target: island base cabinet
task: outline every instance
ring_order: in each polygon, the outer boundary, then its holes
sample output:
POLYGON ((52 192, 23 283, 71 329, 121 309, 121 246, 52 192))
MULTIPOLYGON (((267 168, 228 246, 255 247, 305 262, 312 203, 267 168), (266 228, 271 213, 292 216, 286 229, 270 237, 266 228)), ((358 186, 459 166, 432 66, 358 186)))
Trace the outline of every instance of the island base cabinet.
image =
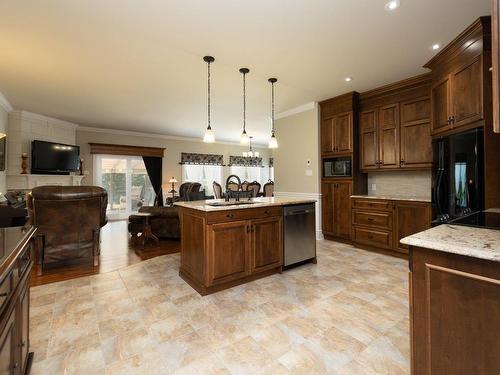
POLYGON ((412 346, 412 375, 470 374, 485 375, 500 374, 500 263, 419 248, 410 247, 410 274, 411 278, 410 309, 411 314, 410 323, 412 346))
POLYGON ((252 209, 230 210, 230 212, 199 212, 195 210, 184 208, 180 209, 181 227, 181 261, 180 276, 201 294, 205 295, 281 271, 283 260, 282 208, 273 207, 268 209, 252 209))

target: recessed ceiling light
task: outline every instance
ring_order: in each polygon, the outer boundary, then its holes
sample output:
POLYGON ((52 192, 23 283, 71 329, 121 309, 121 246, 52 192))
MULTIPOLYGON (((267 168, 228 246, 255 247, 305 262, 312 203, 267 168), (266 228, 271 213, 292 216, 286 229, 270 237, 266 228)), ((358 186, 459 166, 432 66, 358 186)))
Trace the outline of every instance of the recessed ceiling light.
POLYGON ((346 77, 345 80, 346 82, 350 82, 354 79, 351 77, 346 77))
POLYGON ((392 1, 388 1, 385 6, 385 9, 389 11, 392 11, 400 7, 400 1, 398 0, 390 0, 392 1))
POLYGON ((432 50, 439 50, 440 48, 440 44, 436 44, 438 43, 432 45, 432 50))

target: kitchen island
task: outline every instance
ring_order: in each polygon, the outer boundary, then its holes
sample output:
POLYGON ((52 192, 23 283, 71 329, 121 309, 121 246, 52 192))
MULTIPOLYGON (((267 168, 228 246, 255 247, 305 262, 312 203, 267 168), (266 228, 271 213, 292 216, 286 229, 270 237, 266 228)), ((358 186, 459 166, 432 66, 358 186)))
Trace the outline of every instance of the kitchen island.
POLYGON ((203 296, 211 293, 273 274, 281 271, 283 264, 283 206, 311 203, 315 200, 295 200, 275 198, 256 198, 250 200, 233 201, 215 200, 184 202, 178 202, 181 231, 181 264, 179 274, 184 280, 203 296))
POLYGON ((500 346, 498 342, 500 335, 500 230, 444 224, 405 238, 400 241, 410 247, 410 303, 411 361, 413 375, 428 374, 500 374, 500 346))

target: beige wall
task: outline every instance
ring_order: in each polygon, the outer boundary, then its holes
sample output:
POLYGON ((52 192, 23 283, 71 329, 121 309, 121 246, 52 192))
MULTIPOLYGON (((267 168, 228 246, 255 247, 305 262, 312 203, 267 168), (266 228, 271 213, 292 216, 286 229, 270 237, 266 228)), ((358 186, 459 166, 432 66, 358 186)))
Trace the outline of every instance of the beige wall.
POLYGON ((368 174, 368 193, 371 195, 386 195, 407 198, 431 198, 431 171, 391 171, 389 172, 376 172, 368 174), (373 184, 376 184, 376 190, 373 190, 373 184))
MULTIPOLYGON (((0 133, 7 133, 8 119, 8 113, 1 105, 0 107, 0 133)), ((0 175, 0 193, 5 193, 6 191, 6 172, 1 170, 0 175)))
POLYGON ((319 118, 317 105, 313 109, 276 120, 276 132, 279 144, 279 149, 273 150, 275 181, 276 179, 275 191, 280 192, 309 193, 320 193, 319 156, 319 118), (309 167, 307 164, 308 160, 312 163, 309 167))
MULTIPOLYGON (((139 146, 160 147, 166 148, 163 161, 163 183, 167 183, 169 179, 173 176, 179 181, 181 181, 181 165, 179 164, 182 152, 201 153, 224 154, 224 163, 228 164, 230 155, 241 155, 242 151, 248 150, 247 146, 243 147, 236 144, 225 144, 221 143, 207 144, 200 141, 191 141, 172 139, 166 137, 142 134, 138 135, 100 132, 78 129, 77 128, 76 141, 80 148, 81 156, 84 160, 84 171, 89 173, 83 180, 81 184, 88 185, 94 184, 93 158, 90 154, 90 148, 88 143, 101 143, 118 144, 139 146)), ((263 164, 267 166, 271 154, 269 149, 257 147, 255 150, 260 152, 260 155, 263 159, 263 164)), ((229 168, 227 167, 224 175, 227 176, 229 168)))

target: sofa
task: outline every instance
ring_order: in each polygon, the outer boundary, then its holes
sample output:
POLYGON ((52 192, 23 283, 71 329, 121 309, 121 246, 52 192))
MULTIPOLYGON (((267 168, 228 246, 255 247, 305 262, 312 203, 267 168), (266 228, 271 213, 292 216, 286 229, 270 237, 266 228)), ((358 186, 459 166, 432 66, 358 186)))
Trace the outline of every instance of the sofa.
MULTIPOLYGON (((157 237, 163 239, 180 239, 180 230, 179 223, 178 208, 174 206, 173 207, 163 206, 144 206, 139 209, 139 213, 150 213, 156 215, 149 220, 152 233, 157 237)), ((128 230, 131 234, 136 234, 141 232, 143 227, 142 220, 135 219, 133 217, 129 217, 128 230)))

